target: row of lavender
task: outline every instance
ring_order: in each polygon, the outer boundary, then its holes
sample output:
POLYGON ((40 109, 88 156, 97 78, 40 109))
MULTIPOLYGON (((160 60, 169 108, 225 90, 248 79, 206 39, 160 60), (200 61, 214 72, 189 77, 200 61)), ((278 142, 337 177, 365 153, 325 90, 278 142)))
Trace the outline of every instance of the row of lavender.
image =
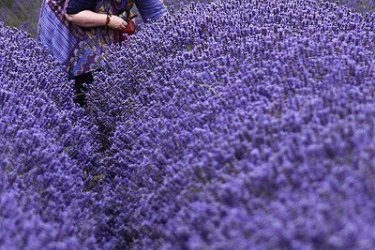
POLYGON ((98 149, 98 145, 92 135, 98 131, 79 109, 75 108, 72 98, 72 90, 69 82, 65 81, 65 75, 59 66, 45 50, 38 46, 36 42, 28 38, 28 34, 10 29, 0 22, 0 249, 83 249, 98 246, 96 234, 98 224, 95 197, 89 190, 91 180, 89 176, 95 165, 98 149))
POLYGON ((112 213, 105 216, 112 217, 112 232, 119 247, 129 246, 139 249, 349 249, 371 249, 375 247, 375 202, 375 138, 375 84, 374 13, 363 16, 332 4, 313 1, 281 0, 268 1, 252 0, 229 0, 188 7, 155 25, 146 26, 132 41, 112 54, 110 71, 96 75, 96 83, 91 90, 89 108, 97 122, 108 129, 106 133, 111 136, 103 165, 104 180, 97 187, 106 202, 102 204, 112 213))
MULTIPOLYGON (((318 0, 322 2, 326 1, 338 4, 347 6, 353 10, 363 13, 370 12, 375 10, 375 1, 371 0, 318 0)), ((177 10, 182 7, 189 5, 194 5, 198 2, 202 3, 208 3, 214 1, 212 0, 182 0, 178 1, 174 0, 164 0, 164 2, 169 8, 173 10, 177 10)), ((236 11, 236 7, 235 9, 229 11, 231 12, 236 11)))

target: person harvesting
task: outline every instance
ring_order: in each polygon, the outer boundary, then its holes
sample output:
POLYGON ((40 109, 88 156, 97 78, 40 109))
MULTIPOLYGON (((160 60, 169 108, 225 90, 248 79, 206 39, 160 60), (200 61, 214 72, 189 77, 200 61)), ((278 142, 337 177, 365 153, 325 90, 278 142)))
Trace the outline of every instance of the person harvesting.
POLYGON ((145 22, 156 20, 168 13, 167 9, 162 0, 43 0, 40 13, 38 33, 40 42, 47 48, 66 69, 69 79, 75 79, 74 88, 75 96, 74 101, 83 107, 86 106, 86 102, 85 93, 86 89, 85 84, 89 84, 93 82, 93 77, 92 72, 101 68, 105 46, 115 43, 120 43, 136 32, 135 14, 131 10, 135 4, 145 22))

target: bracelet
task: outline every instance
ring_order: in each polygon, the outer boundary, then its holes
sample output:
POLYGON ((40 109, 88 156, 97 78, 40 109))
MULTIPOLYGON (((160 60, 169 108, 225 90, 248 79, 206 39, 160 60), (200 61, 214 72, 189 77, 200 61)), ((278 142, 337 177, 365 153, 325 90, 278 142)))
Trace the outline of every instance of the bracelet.
POLYGON ((106 21, 105 26, 109 26, 107 25, 111 22, 110 21, 111 14, 107 14, 107 18, 106 21))

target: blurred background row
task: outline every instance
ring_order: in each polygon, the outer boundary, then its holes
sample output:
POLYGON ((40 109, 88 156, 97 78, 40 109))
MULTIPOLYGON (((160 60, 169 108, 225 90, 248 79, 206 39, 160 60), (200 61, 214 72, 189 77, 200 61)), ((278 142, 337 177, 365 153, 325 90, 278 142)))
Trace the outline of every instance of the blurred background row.
MULTIPOLYGON (((20 29, 25 30, 31 34, 31 36, 35 37, 37 33, 37 25, 41 2, 43 0, 0 0, 0 20, 5 22, 8 26, 12 27, 16 27, 20 29)), ((363 13, 375 10, 375 0, 328 0, 340 4, 344 4, 358 12, 363 13)), ((180 1, 174 0, 165 0, 164 2, 171 11, 174 11, 187 4, 191 4, 195 2, 209 2, 213 0, 184 0, 180 1)))

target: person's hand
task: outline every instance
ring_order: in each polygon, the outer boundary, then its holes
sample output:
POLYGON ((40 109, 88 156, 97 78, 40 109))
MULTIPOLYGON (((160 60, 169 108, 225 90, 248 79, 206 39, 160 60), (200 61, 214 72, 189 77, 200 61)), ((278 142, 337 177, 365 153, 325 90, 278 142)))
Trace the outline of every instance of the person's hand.
POLYGON ((110 20, 108 24, 108 28, 109 27, 112 29, 121 30, 125 30, 128 24, 126 21, 121 18, 117 16, 112 16, 111 15, 110 20))

